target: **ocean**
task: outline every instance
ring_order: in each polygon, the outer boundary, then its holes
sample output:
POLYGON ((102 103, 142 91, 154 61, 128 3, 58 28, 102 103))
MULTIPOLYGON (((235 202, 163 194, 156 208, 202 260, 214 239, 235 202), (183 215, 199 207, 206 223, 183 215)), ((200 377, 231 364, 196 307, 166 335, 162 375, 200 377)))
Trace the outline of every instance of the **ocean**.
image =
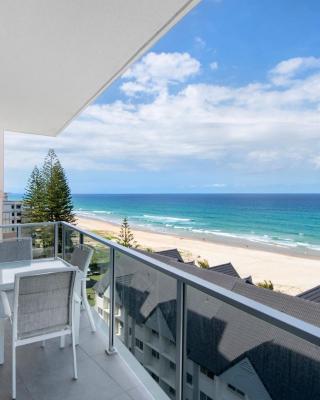
POLYGON ((261 244, 295 249, 320 251, 320 194, 126 194, 111 194, 81 195, 73 195, 76 214, 81 216, 120 223, 124 217, 128 217, 131 226, 143 229, 209 240, 226 239, 243 240, 261 244))

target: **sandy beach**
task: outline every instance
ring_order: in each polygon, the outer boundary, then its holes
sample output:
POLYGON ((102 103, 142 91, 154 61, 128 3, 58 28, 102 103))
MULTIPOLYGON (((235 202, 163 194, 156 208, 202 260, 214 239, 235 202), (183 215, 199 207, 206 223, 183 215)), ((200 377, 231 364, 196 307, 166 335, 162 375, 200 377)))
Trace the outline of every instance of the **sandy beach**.
MULTIPOLYGON (((212 266, 228 262, 232 262, 241 277, 252 276, 255 283, 265 280, 272 280, 276 290, 289 294, 294 295, 320 284, 320 258, 299 256, 295 254, 284 254, 279 252, 277 248, 265 250, 258 248, 255 244, 243 246, 226 243, 195 239, 186 237, 132 229, 136 241, 142 246, 151 248, 156 251, 172 248, 178 248, 181 252, 185 260, 207 259, 212 266)), ((102 231, 117 236, 119 232, 119 226, 113 223, 100 220, 78 217, 77 225, 87 230, 102 231)))

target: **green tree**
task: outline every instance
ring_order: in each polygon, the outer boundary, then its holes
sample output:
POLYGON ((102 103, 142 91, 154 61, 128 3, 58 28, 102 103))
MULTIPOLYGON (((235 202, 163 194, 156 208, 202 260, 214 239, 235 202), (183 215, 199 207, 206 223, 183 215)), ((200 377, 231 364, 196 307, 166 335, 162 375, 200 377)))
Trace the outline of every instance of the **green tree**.
POLYGON ((75 223, 75 217, 73 213, 73 206, 71 193, 64 170, 53 149, 50 149, 46 158, 45 159, 42 171, 44 177, 46 192, 46 221, 65 221, 71 223, 75 223))
POLYGON ((41 171, 36 166, 32 172, 30 177, 23 197, 24 213, 24 219, 28 222, 44 222, 46 217, 46 202, 45 183, 41 171))
POLYGON ((259 287, 271 290, 274 290, 274 286, 271 280, 267 281, 267 280, 262 281, 264 282, 260 282, 256 285, 259 287))
POLYGON ((62 221, 73 223, 75 222, 75 218, 73 211, 72 197, 65 173, 53 149, 50 149, 40 170, 36 166, 31 175, 23 198, 25 219, 29 222, 62 221))
POLYGON ((129 248, 137 248, 138 246, 137 242, 135 240, 126 216, 123 220, 118 238, 117 237, 117 242, 122 245, 129 248))
POLYGON ((204 269, 208 269, 210 268, 208 260, 205 259, 201 260, 201 259, 197 261, 200 268, 204 269))

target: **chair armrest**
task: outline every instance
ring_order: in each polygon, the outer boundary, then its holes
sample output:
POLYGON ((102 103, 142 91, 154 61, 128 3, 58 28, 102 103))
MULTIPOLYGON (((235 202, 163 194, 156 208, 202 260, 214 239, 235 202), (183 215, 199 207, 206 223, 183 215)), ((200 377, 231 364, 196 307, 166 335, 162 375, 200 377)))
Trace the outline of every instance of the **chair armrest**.
POLYGON ((7 294, 3 291, 0 292, 2 302, 3 304, 5 315, 12 320, 12 313, 10 305, 7 294))
POLYGON ((81 303, 82 300, 81 299, 76 292, 75 294, 74 292, 73 300, 77 303, 81 303))

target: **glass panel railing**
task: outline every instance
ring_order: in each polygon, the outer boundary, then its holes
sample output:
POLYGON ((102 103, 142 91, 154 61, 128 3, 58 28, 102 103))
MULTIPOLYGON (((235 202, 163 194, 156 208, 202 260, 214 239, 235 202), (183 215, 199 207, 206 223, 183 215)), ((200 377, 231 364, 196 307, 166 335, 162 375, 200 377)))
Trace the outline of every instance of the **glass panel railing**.
POLYGON ((172 399, 176 398, 177 353, 175 348, 177 320, 177 284, 176 280, 125 254, 115 251, 114 261, 115 265, 115 335, 134 356, 150 375, 168 397, 172 399))
POLYGON ((83 244, 90 246, 94 251, 90 264, 88 274, 86 288, 87 286, 87 297, 89 303, 99 315, 99 316, 109 322, 109 306, 110 302, 109 293, 109 273, 110 251, 109 247, 100 243, 93 239, 84 235, 83 240, 83 244))
POLYGON ((62 242, 59 248, 62 258, 68 262, 70 262, 72 254, 74 250, 75 246, 79 245, 80 243, 80 233, 72 228, 67 227, 65 226, 61 226, 63 227, 59 227, 59 237, 63 238, 62 239, 62 242))
POLYGON ((17 227, 15 226, 7 226, 5 227, 1 227, 0 230, 0 240, 2 240, 13 239, 17 237, 17 227))
MULTIPOLYGON (((306 400, 319 398, 320 389, 320 352, 319 347, 284 330, 203 293, 198 290, 187 286, 187 325, 184 386, 184 399, 219 400, 286 400, 306 400)), ((238 292, 246 292, 247 296, 264 303, 296 317, 300 316, 307 322, 320 325, 320 311, 319 304, 294 298, 243 283, 239 285, 238 292)))
POLYGON ((72 254, 76 246, 82 245, 87 246, 93 249, 93 254, 89 266, 86 279, 86 293, 89 304, 94 312, 96 312, 100 317, 108 323, 110 315, 109 276, 110 249, 109 246, 89 236, 70 226, 62 225, 61 234, 62 241, 61 244, 61 255, 67 262, 71 262, 72 254))
POLYGON ((46 258, 54 257, 55 235, 55 231, 54 224, 48 224, 31 225, 27 225, 21 224, 17 227, 19 237, 24 238, 32 238, 33 259, 46 258))

